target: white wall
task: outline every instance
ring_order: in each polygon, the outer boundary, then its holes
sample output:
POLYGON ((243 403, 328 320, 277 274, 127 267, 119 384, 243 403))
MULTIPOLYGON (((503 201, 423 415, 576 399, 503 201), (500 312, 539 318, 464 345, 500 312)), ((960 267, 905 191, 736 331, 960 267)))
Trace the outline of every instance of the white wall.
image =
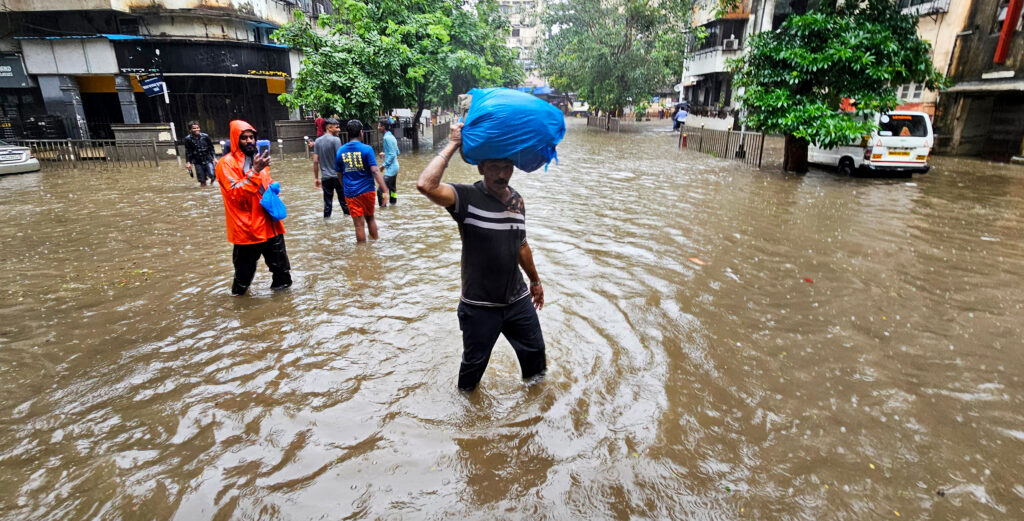
POLYGON ((151 13, 163 10, 191 10, 222 14, 228 17, 244 16, 266 21, 279 25, 288 22, 292 7, 280 1, 270 0, 149 0, 142 2, 134 0, 6 0, 6 11, 58 11, 91 10, 109 10, 138 14, 151 13))
POLYGON ((21 40, 24 61, 28 74, 52 74, 73 75, 96 74, 120 74, 112 44, 106 38, 91 38, 89 39, 55 40, 21 40))

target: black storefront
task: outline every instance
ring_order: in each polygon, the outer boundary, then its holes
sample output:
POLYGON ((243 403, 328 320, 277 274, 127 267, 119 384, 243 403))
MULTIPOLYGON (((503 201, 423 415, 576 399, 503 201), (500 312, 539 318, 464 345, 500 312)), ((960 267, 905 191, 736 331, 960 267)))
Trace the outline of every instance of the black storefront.
POLYGON ((168 104, 163 96, 149 97, 139 91, 135 95, 140 121, 144 123, 174 122, 180 139, 186 131, 187 121, 198 120, 206 132, 219 139, 228 137, 230 119, 245 119, 258 129, 263 137, 276 138, 273 121, 288 119, 288 111, 276 98, 284 89, 285 81, 291 76, 288 49, 280 46, 225 42, 191 41, 165 41, 146 39, 113 41, 118 67, 122 73, 140 77, 155 75, 162 76, 168 88, 168 104))
POLYGON ((21 55, 16 53, 0 53, 0 139, 10 140, 21 136, 24 131, 24 120, 29 117, 45 113, 42 97, 33 79, 28 75, 21 55))

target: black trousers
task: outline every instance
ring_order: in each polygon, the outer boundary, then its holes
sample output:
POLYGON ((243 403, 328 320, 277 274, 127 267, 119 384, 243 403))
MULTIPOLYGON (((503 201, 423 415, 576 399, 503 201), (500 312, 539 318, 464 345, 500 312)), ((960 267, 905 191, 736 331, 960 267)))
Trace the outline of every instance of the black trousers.
MULTIPOLYGON (((389 193, 388 195, 389 199, 389 204, 395 204, 397 201, 397 174, 393 176, 384 176, 384 181, 389 193)), ((382 189, 378 188, 377 193, 379 206, 383 206, 383 200, 385 195, 382 189)))
POLYGON ((349 210, 344 196, 342 182, 340 178, 321 178, 321 185, 324 196, 324 209, 323 213, 325 218, 330 217, 333 210, 333 202, 334 194, 336 193, 342 210, 345 215, 349 215, 349 210))
POLYGON ((242 245, 234 245, 232 257, 235 273, 231 291, 233 295, 242 295, 246 293, 255 275, 258 260, 262 256, 273 276, 271 289, 282 289, 291 286, 290 265, 285 246, 283 233, 261 243, 242 245))
POLYGON ((458 382, 458 388, 468 391, 475 389, 483 375, 488 363, 491 352, 499 334, 503 334, 510 343, 516 353, 524 379, 539 375, 546 370, 545 346, 539 320, 531 298, 527 296, 507 306, 501 307, 489 307, 472 305, 461 302, 458 307, 458 316, 463 336, 463 345, 464 349, 458 382))

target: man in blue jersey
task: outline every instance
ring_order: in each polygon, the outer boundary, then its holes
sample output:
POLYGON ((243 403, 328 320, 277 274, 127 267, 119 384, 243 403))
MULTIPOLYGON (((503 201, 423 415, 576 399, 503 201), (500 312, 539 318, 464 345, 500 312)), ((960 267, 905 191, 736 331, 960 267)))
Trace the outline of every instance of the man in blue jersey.
MULTIPOLYGON (((378 239, 378 229, 374 215, 376 204, 376 188, 386 189, 386 184, 377 165, 374 150, 361 142, 362 124, 359 120, 351 120, 345 125, 349 141, 338 149, 335 162, 335 170, 341 175, 344 194, 354 224, 357 242, 366 242, 366 227, 372 239, 378 239)), ((382 206, 387 204, 383 201, 382 206)))

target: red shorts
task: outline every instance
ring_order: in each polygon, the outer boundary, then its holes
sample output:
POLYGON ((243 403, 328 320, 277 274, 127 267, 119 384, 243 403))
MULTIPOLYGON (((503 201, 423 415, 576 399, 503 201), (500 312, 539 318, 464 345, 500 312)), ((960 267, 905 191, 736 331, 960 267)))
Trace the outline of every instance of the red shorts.
POLYGON ((377 200, 376 192, 366 192, 353 198, 345 197, 351 217, 374 216, 377 200))

